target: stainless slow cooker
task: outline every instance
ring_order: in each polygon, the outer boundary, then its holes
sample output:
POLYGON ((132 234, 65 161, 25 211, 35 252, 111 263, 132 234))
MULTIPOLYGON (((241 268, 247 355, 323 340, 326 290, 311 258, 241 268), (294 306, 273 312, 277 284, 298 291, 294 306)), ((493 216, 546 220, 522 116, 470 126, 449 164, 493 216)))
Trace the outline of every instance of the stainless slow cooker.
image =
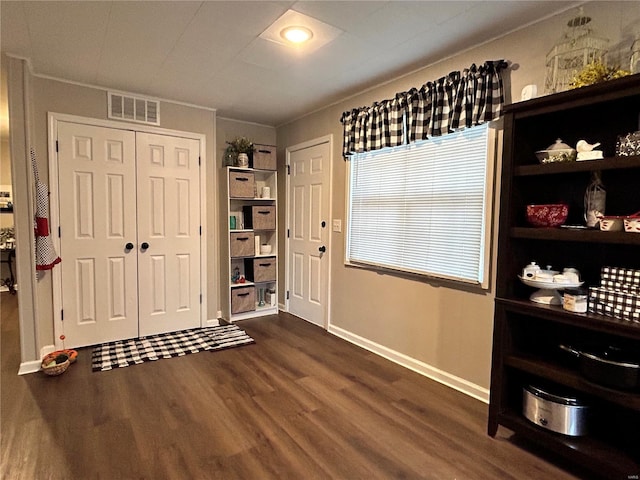
POLYGON ((558 433, 571 436, 579 436, 587 434, 589 406, 583 401, 571 394, 552 393, 532 385, 523 387, 523 414, 529 420, 539 426, 558 433))

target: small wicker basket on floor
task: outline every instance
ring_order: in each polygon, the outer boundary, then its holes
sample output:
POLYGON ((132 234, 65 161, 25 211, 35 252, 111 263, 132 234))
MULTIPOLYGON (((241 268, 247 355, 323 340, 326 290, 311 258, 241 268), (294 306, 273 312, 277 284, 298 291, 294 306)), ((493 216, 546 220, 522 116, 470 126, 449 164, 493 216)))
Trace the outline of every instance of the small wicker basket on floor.
POLYGON ((65 372, 71 363, 67 354, 62 354, 58 352, 54 352, 45 356, 42 361, 41 366, 42 371, 47 375, 52 376, 56 376, 61 374, 65 372), (56 360, 56 365, 46 366, 54 360, 56 360), (65 360, 61 362, 63 356, 65 360))
POLYGON ((72 349, 63 349, 65 350, 60 350, 56 352, 52 352, 55 354, 59 354, 62 353, 67 355, 69 357, 69 361, 72 365, 77 359, 78 353, 76 350, 72 349))

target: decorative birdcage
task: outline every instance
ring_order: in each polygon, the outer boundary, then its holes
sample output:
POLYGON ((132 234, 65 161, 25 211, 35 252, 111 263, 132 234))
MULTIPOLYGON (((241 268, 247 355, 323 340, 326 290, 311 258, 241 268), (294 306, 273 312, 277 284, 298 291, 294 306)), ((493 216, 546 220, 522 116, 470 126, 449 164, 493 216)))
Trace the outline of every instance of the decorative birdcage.
POLYGON ((545 93, 552 93, 567 90, 573 77, 588 64, 597 60, 603 60, 609 40, 595 35, 590 25, 591 17, 584 15, 582 7, 580 9, 578 15, 567 22, 567 30, 561 38, 546 56, 546 68, 545 93))

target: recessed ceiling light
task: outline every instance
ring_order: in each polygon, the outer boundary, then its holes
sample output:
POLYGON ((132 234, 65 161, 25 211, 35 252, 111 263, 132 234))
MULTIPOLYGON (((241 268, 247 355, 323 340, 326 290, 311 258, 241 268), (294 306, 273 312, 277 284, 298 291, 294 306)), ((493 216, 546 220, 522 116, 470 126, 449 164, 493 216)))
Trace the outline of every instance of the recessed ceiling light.
POLYGON ((291 26, 284 29, 280 32, 281 37, 290 42, 296 44, 301 44, 309 40, 314 36, 311 30, 305 27, 301 26, 291 26))
POLYGON ((310 54, 333 40, 344 32, 337 28, 304 14, 289 9, 277 19, 259 35, 260 39, 275 43, 286 47, 297 54, 310 54))

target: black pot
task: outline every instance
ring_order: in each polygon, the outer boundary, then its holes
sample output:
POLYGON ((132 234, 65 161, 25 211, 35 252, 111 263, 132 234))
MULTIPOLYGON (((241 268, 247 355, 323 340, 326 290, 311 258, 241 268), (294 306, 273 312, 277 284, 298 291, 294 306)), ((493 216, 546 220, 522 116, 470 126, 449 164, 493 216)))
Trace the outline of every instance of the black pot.
POLYGON ((593 382, 605 386, 619 389, 632 390, 640 389, 640 356, 636 354, 635 355, 616 347, 610 346, 596 353, 581 351, 565 345, 560 345, 561 349, 579 358, 579 363, 581 375, 593 382))

